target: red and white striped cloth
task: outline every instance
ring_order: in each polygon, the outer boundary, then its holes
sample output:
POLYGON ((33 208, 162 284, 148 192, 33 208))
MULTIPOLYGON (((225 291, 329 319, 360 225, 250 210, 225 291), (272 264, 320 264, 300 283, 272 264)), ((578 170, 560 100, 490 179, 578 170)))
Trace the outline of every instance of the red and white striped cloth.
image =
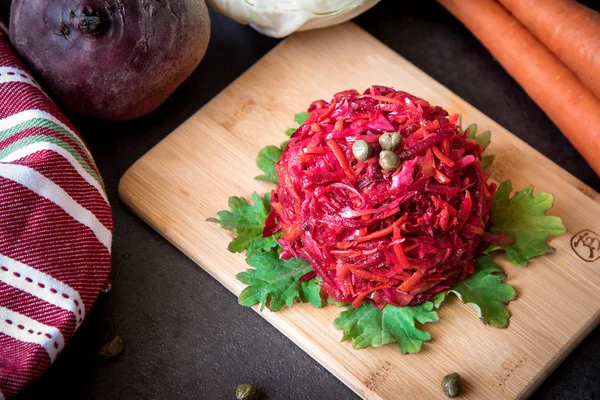
POLYGON ((88 149, 74 128, 26 71, 9 46, 6 34, 0 28, 0 400, 14 394, 28 383, 41 375, 55 360, 73 335, 109 278, 112 235, 112 216, 100 175, 88 149))

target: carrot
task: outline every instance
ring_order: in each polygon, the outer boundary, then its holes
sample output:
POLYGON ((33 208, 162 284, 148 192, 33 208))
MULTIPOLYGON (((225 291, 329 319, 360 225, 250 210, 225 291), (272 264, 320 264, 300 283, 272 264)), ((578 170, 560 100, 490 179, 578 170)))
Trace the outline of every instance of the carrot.
POLYGON ((547 47, 563 61, 599 99, 600 97, 600 13, 588 8, 574 0, 500 0, 501 3, 547 47))
POLYGON ((355 299, 352 303, 352 307, 354 308, 358 308, 364 299, 369 295, 374 292, 378 290, 389 288, 392 286, 388 285, 381 285, 364 292, 355 298, 355 299))
POLYGON ((424 270, 416 270, 411 277, 404 281, 398 288, 402 291, 408 292, 416 283, 420 281, 424 274, 424 270))
POLYGON ((579 151, 599 176, 600 173, 600 102, 563 63, 500 5, 492 0, 439 0, 437 1, 462 22, 482 43, 506 70, 523 88, 579 151))
POLYGON ((326 142, 327 145, 332 151, 340 164, 346 175, 351 181, 354 180, 354 174, 350 168, 348 164, 347 160, 343 152, 337 143, 332 139, 328 139, 326 142))

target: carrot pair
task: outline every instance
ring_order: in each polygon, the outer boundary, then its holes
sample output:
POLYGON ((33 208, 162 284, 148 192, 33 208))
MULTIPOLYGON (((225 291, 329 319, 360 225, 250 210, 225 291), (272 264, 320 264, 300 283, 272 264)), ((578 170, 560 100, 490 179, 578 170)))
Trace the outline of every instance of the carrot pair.
POLYGON ((511 13, 524 25, 550 50, 573 71, 584 84, 600 99, 600 13, 596 12, 573 0, 499 0, 507 10, 511 13))
POLYGON ((506 8, 492 0, 437 0, 473 33, 557 126, 585 158, 596 173, 600 174, 600 15, 573 0, 499 0, 506 8))

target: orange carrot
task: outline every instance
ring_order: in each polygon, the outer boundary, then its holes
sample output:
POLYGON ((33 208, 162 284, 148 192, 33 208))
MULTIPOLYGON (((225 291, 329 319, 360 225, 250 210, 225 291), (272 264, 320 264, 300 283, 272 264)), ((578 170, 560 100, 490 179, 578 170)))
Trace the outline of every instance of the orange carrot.
POLYGON ((364 292, 355 298, 355 299, 352 303, 352 307, 354 308, 358 308, 362 302, 367 296, 376 291, 382 289, 390 288, 392 286, 388 285, 381 285, 364 292))
POLYGON ((420 281, 424 274, 424 271, 419 269, 414 272, 412 276, 403 282, 398 288, 402 291, 408 292, 416 283, 420 281))
POLYGON ((437 0, 473 33, 557 126, 585 158, 596 173, 600 175, 600 102, 563 63, 500 5, 493 0, 437 0))
POLYGON ((354 180, 354 174, 350 168, 348 164, 347 160, 343 152, 337 143, 337 142, 332 139, 328 139, 326 142, 327 146, 332 150, 335 156, 340 164, 346 175, 350 180, 354 180))
POLYGON ((600 98, 600 13, 590 9, 574 0, 500 0, 501 3, 547 47, 563 61, 598 98, 600 98))

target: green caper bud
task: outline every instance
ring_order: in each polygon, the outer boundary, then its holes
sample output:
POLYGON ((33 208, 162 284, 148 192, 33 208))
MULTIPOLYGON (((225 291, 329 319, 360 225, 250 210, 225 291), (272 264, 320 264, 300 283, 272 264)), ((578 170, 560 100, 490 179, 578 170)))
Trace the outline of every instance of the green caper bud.
POLYGON ((400 164, 400 160, 398 156, 394 152, 387 150, 382 150, 379 155, 379 163, 382 168, 383 169, 390 172, 396 170, 400 164))
POLYGON ((444 393, 447 397, 453 398, 458 396, 462 389, 462 383, 461 378, 459 374, 455 372, 447 375, 443 378, 442 383, 442 389, 444 393))
POLYGON ((371 146, 365 141, 363 140, 358 140, 353 144, 352 149, 352 151, 356 159, 363 162, 370 158, 372 150, 371 146))
POLYGON ((98 352, 99 356, 106 359, 112 359, 118 357, 123 351, 124 346, 123 341, 121 336, 115 336, 113 339, 104 343, 98 352))
POLYGON ((236 389, 236 398, 239 400, 256 400, 258 397, 258 392, 256 388, 256 387, 251 384, 240 384, 236 389))
POLYGON ((402 142, 402 136, 397 132, 386 132, 379 137, 379 144, 383 150, 388 150, 392 151, 398 148, 402 142))

